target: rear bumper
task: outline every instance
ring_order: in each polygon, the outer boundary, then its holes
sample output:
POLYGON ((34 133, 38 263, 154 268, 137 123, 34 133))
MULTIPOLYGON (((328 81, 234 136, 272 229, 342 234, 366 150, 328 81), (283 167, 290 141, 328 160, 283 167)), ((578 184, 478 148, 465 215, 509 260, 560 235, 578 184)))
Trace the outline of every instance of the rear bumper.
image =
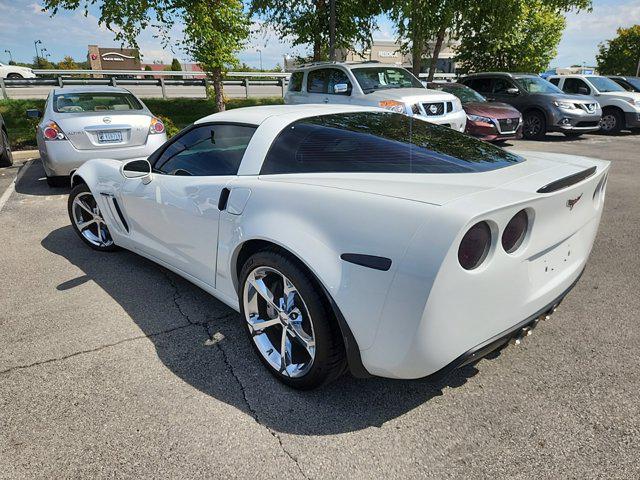
POLYGON ((166 134, 148 135, 147 141, 144 145, 132 147, 125 147, 106 149, 84 150, 78 150, 68 141, 40 141, 39 146, 40 154, 45 171, 48 176, 67 176, 87 161, 96 158, 106 158, 118 160, 126 160, 131 158, 148 157, 158 148, 166 142, 166 134))
POLYGON ((582 270, 575 281, 561 294, 551 302, 529 317, 510 328, 470 349, 448 364, 436 372, 424 378, 434 380, 438 380, 444 378, 455 370, 462 367, 476 362, 480 360, 484 357, 506 345, 511 340, 520 338, 526 335, 537 326, 540 321, 547 319, 552 315, 563 300, 566 297, 579 281, 584 271, 582 270))

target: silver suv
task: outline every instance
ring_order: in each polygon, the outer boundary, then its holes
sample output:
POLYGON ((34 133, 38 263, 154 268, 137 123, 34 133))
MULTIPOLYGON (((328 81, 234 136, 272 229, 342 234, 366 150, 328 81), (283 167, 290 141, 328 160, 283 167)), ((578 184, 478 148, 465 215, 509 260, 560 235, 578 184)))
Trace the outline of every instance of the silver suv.
POLYGON ((285 99, 285 104, 339 104, 373 106, 381 107, 395 112, 417 117, 436 124, 445 125, 462 132, 466 125, 466 116, 459 99, 449 93, 428 89, 412 74, 402 67, 385 65, 376 62, 354 63, 320 62, 303 65, 292 73, 285 99))

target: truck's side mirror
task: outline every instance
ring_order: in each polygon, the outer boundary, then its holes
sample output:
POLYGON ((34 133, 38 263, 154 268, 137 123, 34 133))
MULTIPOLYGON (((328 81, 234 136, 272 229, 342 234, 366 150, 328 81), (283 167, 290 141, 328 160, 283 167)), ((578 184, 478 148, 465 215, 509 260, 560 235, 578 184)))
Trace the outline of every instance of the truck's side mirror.
POLYGON ((589 90, 587 87, 581 86, 578 89, 578 94, 583 95, 589 95, 589 90))
POLYGON ((513 87, 506 89, 507 94, 514 96, 519 95, 520 92, 519 92, 518 88, 513 87))
POLYGON ((346 83, 340 83, 334 85, 334 93, 337 94, 348 94, 349 90, 349 85, 346 83))

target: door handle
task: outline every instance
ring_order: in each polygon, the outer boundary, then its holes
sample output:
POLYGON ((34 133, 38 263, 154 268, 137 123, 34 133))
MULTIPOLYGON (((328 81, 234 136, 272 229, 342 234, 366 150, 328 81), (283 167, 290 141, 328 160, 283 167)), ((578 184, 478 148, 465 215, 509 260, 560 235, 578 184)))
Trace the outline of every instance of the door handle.
POLYGON ((218 205, 218 209, 221 211, 225 210, 227 206, 228 199, 230 194, 230 190, 227 187, 223 188, 220 194, 218 205))

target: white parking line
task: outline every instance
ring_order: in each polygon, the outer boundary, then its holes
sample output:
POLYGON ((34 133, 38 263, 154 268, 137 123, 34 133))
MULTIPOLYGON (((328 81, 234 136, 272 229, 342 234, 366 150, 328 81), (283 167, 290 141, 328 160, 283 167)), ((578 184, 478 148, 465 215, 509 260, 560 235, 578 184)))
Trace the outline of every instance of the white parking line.
POLYGON ((0 213, 9 199, 11 195, 15 190, 15 187, 17 183, 22 177, 27 170, 33 162, 35 160, 30 160, 25 162, 19 170, 15 178, 6 189, 0 198, 0 213))

